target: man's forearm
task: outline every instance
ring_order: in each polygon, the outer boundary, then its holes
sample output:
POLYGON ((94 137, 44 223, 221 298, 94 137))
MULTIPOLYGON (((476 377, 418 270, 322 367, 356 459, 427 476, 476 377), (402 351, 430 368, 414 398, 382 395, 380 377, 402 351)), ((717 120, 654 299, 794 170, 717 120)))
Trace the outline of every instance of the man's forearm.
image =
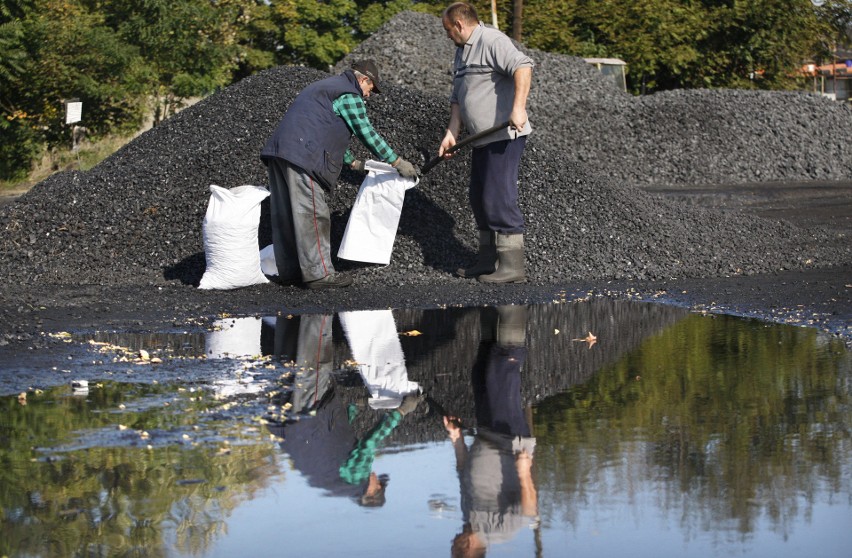
POLYGON ((528 67, 517 68, 513 75, 515 93, 514 95, 513 110, 525 110, 531 85, 532 68, 528 67))
POLYGON ((455 138, 457 138, 461 130, 462 123, 461 120, 461 111, 458 103, 451 103, 451 113, 450 120, 447 127, 447 131, 455 138))

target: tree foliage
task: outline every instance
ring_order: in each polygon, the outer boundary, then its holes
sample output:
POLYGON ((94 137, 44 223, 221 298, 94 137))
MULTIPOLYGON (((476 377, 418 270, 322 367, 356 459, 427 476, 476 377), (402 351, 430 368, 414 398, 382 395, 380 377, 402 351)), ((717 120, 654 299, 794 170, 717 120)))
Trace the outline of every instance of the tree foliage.
MULTIPOLYGON (((77 98, 84 102, 84 125, 96 136, 137 126, 147 103, 154 103, 156 119, 167 116, 188 97, 204 95, 273 64, 300 64, 327 70, 401 10, 415 10, 440 15, 448 0, 0 0, 0 178, 10 179, 27 171, 36 154, 69 138, 62 120, 62 99, 77 98)), ((805 60, 828 61, 831 49, 850 40, 852 5, 848 0, 828 0, 818 9, 808 0, 524 0, 522 42, 533 48, 582 57, 618 57, 628 62, 628 85, 635 94, 689 87, 722 87, 783 89, 795 87, 796 70, 805 60)), ((515 0, 497 0, 498 25, 505 31, 512 29, 515 0)), ((491 0, 473 0, 482 20, 491 24, 491 0)))
MULTIPOLYGON (((830 48, 849 40, 848 34, 852 20, 852 4, 847 0, 828 0, 818 9, 808 0, 524 0, 524 43, 531 47, 577 56, 618 57, 628 62, 628 85, 636 94, 676 88, 712 87, 788 89, 796 86, 796 71, 805 60, 826 56, 830 48)), ((501 28, 511 26, 512 0, 498 1, 501 28)), ((488 2, 475 2, 483 20, 490 23, 488 2)))
POLYGON ((70 139, 70 129, 64 125, 64 101, 70 99, 83 101, 85 123, 95 131, 105 133, 126 125, 138 124, 141 112, 138 102, 141 81, 146 66, 135 49, 122 40, 115 31, 106 26, 102 15, 90 11, 80 4, 58 0, 34 1, 31 9, 23 11, 22 15, 2 24, 3 73, 5 79, 0 80, 0 106, 3 136, 0 140, 0 172, 4 178, 13 177, 27 171, 33 157, 43 145, 52 146, 70 139))

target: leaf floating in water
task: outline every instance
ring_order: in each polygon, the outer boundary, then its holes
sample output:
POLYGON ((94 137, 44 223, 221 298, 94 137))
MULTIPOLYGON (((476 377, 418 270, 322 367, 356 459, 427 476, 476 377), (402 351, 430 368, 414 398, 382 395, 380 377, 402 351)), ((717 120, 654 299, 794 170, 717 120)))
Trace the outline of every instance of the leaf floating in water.
POLYGON ((417 330, 410 330, 412 331, 405 332, 401 332, 400 335, 409 336, 418 336, 423 334, 417 330))

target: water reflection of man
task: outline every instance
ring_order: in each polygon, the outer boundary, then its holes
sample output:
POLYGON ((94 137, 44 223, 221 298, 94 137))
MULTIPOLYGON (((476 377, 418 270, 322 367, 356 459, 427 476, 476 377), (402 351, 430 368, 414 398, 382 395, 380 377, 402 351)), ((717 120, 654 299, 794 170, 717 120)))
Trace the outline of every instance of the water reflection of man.
POLYGON ((323 489, 330 495, 350 497, 362 506, 374 507, 384 505, 388 476, 375 473, 372 469, 375 453, 406 415, 418 407, 421 397, 412 395, 403 399, 399 407, 381 415, 373 428, 360 439, 353 425, 356 409, 354 405, 349 405, 335 389, 332 336, 333 315, 304 315, 289 318, 278 317, 276 321, 273 354, 279 360, 295 363, 295 373, 292 382, 290 420, 268 425, 269 431, 281 438, 280 447, 290 458, 294 468, 300 471, 311 486, 323 489))
POLYGON ((323 399, 332 392, 333 352, 332 332, 334 315, 317 314, 286 317, 278 316, 275 323, 274 340, 272 355, 278 361, 295 363, 293 380, 290 401, 293 415, 308 414, 319 406, 323 399))
POLYGON ((470 449, 465 444, 460 419, 451 415, 444 416, 444 423, 455 451, 457 469, 460 481, 463 530, 453 540, 451 552, 452 557, 483 557, 489 545, 511 540, 521 528, 537 526, 537 495, 532 476, 532 466, 535 443, 521 400, 521 372, 526 356, 525 336, 527 307, 511 305, 483 309, 481 314, 482 336, 472 375, 476 420, 476 431, 470 449))

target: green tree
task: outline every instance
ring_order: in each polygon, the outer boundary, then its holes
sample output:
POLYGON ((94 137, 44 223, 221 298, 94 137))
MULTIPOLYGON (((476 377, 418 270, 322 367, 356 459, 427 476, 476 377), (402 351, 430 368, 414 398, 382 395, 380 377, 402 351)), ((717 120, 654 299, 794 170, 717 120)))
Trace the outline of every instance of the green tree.
MULTIPOLYGON (((155 122, 171 114, 186 98, 207 94, 218 88, 229 84, 240 60, 241 51, 237 44, 237 28, 242 12, 240 2, 225 0, 218 2, 199 0, 108 0, 96 3, 105 15, 108 25, 117 31, 125 42, 137 48, 152 70, 148 86, 151 97, 154 101, 155 122)), ((242 2, 246 7, 253 2, 242 2)))
POLYGON ((524 0, 524 33, 520 40, 524 43, 538 49, 550 52, 569 53, 579 56, 591 57, 605 54, 605 48, 601 45, 596 44, 596 34, 592 28, 579 25, 580 8, 577 2, 568 2, 564 0, 524 0))
POLYGON ((273 18, 281 32, 278 38, 278 63, 303 64, 324 70, 351 51, 359 43, 353 32, 353 25, 357 12, 357 3, 353 0, 281 0, 271 2, 273 18))
POLYGON ((679 0, 637 0, 629 3, 624 0, 605 0, 586 4, 584 10, 585 20, 592 30, 597 44, 605 47, 607 55, 624 59, 629 65, 629 73, 633 89, 638 92, 676 87, 701 57, 698 44, 712 24, 705 19, 705 13, 697 3, 679 0))
POLYGON ((220 12, 220 19, 229 22, 234 27, 236 52, 235 56, 236 67, 231 80, 236 81, 264 69, 274 66, 276 62, 275 57, 276 48, 274 37, 278 31, 272 18, 272 10, 269 2, 262 0, 227 0, 216 4, 220 12))
POLYGON ((701 66, 696 68, 691 80, 686 80, 684 86, 704 84, 715 87, 786 89, 794 87, 796 71, 803 62, 814 55, 819 38, 830 32, 827 22, 821 21, 809 0, 748 0, 709 2, 708 15, 716 23, 712 31, 698 45, 705 54, 701 66))
POLYGON ((3 9, 4 18, 12 16, 0 26, 4 53, 2 69, 4 79, 0 80, 0 108, 2 119, 3 138, 0 142, 0 172, 3 178, 14 178, 29 170, 33 157, 44 147, 50 148, 70 139, 70 131, 64 124, 63 101, 72 98, 82 100, 84 125, 95 135, 138 125, 142 113, 138 98, 146 71, 144 63, 135 49, 127 45, 106 25, 102 16, 73 1, 37 0, 29 6, 22 4, 15 10, 3 9))
POLYGON ((22 175, 29 166, 23 162, 29 162, 35 154, 38 146, 26 121, 27 113, 21 109, 13 93, 13 85, 22 82, 26 52, 23 46, 23 27, 19 18, 22 14, 17 3, 3 2, 0 6, 0 178, 16 178, 22 175))
POLYGON ((844 46, 852 49, 852 3, 847 0, 830 0, 818 8, 815 8, 816 16, 822 26, 823 33, 816 38, 816 44, 814 48, 814 59, 821 62, 833 59, 834 50, 839 46, 844 46))
POLYGON ((272 20, 279 31, 273 40, 278 64, 301 64, 324 70, 328 69, 399 12, 406 10, 415 10, 436 14, 446 6, 444 2, 415 2, 411 0, 271 0, 269 4, 272 12, 272 20))
MULTIPOLYGON (((832 47, 847 40, 852 13, 852 5, 846 0, 828 0, 818 9, 807 0, 524 0, 524 43, 530 47, 576 56, 603 56, 623 58, 628 64, 628 85, 636 94, 676 88, 717 87, 787 89, 796 88, 796 71, 804 61, 815 57, 825 59, 832 47)), ((511 23, 513 1, 499 0, 498 5, 500 27, 508 29, 511 23)), ((474 2, 483 20, 490 23, 490 2, 474 2)))

